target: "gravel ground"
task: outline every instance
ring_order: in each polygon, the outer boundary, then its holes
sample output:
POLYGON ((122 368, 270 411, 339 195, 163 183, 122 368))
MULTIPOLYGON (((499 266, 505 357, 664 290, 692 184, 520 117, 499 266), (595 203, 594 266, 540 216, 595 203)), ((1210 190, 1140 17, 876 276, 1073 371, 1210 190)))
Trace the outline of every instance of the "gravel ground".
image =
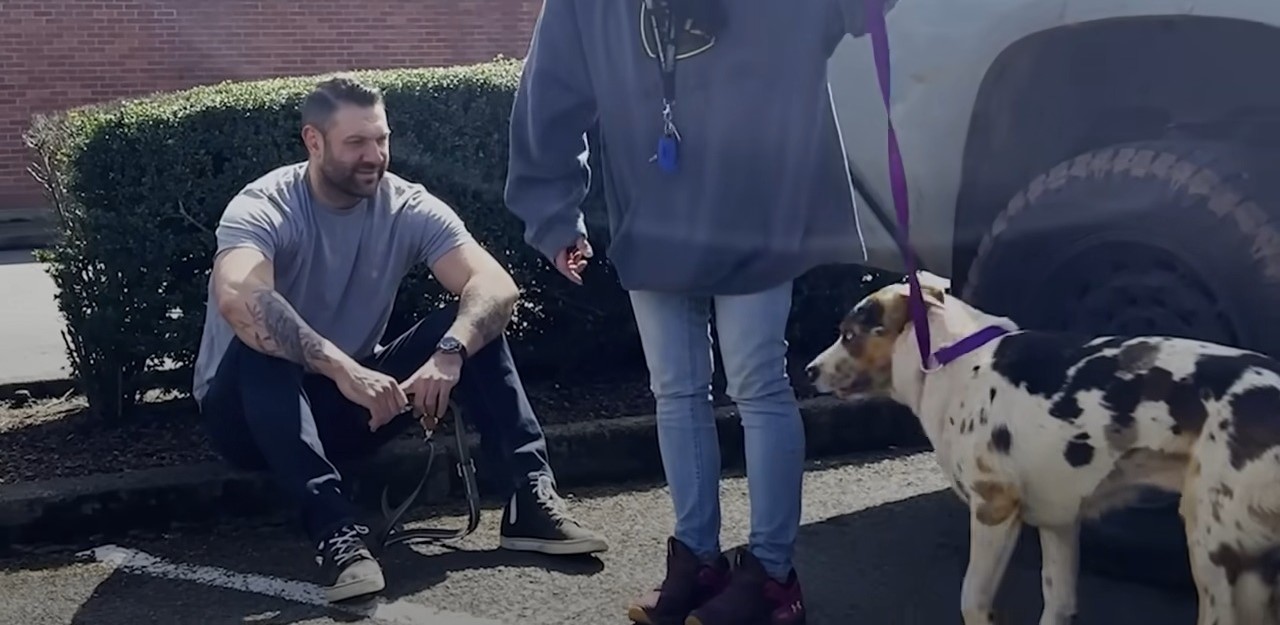
MULTIPOLYGON (((207 446, 192 403, 186 399, 150 404, 130 421, 118 425, 97 419, 86 412, 84 400, 76 396, 62 399, 39 401, 19 409, 0 404, 0 449, 8 450, 0 456, 0 484, 193 463, 217 458, 207 446)), ((634 374, 613 379, 576 384, 531 384, 528 389, 530 400, 543 425, 652 414, 654 407, 644 374, 634 374)), ((721 379, 716 385, 716 404, 727 403, 721 379)), ((792 380, 804 380, 801 364, 792 363, 792 380)), ((812 396, 812 391, 804 384, 796 384, 800 397, 812 396)))
MULTIPOLYGON (((372 619, 267 595, 213 587, 205 582, 168 579, 99 563, 77 563, 71 554, 55 553, 0 562, 0 623, 18 625, 77 623, 98 625, 247 623, 329 625, 340 623, 436 623, 458 625, 468 615, 507 625, 625 625, 624 606, 630 598, 650 587, 661 575, 663 542, 672 521, 666 490, 649 484, 581 491, 570 501, 574 514, 609 537, 612 549, 597 559, 556 559, 497 550, 498 509, 488 507, 481 528, 456 549, 401 547, 383 557, 389 588, 379 602, 383 614, 423 615, 449 611, 455 618, 372 619)), ((813 465, 807 474, 804 518, 799 537, 797 562, 810 608, 810 625, 959 625, 958 600, 968 550, 964 510, 945 486, 930 453, 890 458, 861 458, 813 465)), ((311 583, 314 573, 308 546, 287 528, 245 528, 241 527, 137 540, 119 544, 172 562, 311 583)), ((1094 625, 1191 625, 1195 620, 1193 597, 1087 576, 1082 579, 1079 622, 1094 625)), ((1010 570, 998 604, 1010 625, 1035 624, 1041 603, 1034 541, 1026 541, 1010 570)), ((723 484, 724 548, 742 544, 748 532, 746 481, 734 476, 723 484)), ((461 517, 449 516, 428 521, 461 524, 461 517)))

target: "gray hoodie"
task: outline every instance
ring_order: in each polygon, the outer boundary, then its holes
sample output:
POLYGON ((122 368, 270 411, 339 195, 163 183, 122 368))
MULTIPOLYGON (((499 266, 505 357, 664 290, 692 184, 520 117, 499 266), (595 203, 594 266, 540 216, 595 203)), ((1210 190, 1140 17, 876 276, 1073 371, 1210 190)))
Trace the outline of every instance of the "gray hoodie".
POLYGON ((720 0, 728 23, 711 44, 698 32, 684 34, 675 72, 674 123, 680 135, 678 170, 666 173, 652 160, 663 132, 663 83, 645 0, 546 0, 535 29, 512 111, 506 204, 525 225, 525 240, 549 259, 587 232, 580 207, 590 184, 585 133, 598 122, 603 153, 602 170, 611 242, 606 252, 625 289, 712 295, 756 292, 795 278, 819 264, 864 262, 847 162, 827 82, 827 61, 845 34, 864 35, 861 0, 720 0))

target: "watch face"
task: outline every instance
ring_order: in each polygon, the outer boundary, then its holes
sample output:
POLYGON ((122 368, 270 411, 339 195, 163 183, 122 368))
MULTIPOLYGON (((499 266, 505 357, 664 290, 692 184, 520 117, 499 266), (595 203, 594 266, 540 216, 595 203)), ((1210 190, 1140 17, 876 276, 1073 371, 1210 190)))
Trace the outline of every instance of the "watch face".
POLYGON ((461 348, 461 344, 458 340, 451 337, 445 337, 440 341, 439 346, 440 349, 447 352, 458 352, 461 348))

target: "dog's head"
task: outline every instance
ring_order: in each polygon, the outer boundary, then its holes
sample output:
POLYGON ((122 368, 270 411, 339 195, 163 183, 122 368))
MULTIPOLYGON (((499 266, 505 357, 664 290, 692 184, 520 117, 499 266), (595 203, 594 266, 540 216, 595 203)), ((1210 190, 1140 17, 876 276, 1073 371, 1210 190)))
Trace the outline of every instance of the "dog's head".
MULTIPOLYGON (((837 340, 807 365, 806 374, 819 392, 832 394, 841 399, 846 399, 859 395, 888 395, 892 386, 893 359, 898 340, 906 330, 910 320, 907 284, 893 284, 871 293, 852 308, 841 321, 837 340)), ((940 286, 921 284, 921 291, 926 307, 941 307, 945 305, 945 292, 940 286)))

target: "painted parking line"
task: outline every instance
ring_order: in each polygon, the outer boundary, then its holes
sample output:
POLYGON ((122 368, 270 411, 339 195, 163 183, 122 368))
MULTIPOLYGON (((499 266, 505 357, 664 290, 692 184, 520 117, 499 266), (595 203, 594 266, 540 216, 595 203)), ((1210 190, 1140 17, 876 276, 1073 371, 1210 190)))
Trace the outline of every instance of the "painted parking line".
POLYGON ((95 560, 127 572, 161 578, 185 581, 272 597, 291 602, 322 607, 364 617, 376 623, 415 625, 426 623, 438 623, 452 625, 505 625, 500 622, 458 613, 437 610, 422 604, 403 600, 374 602, 368 605, 335 605, 328 602, 321 587, 311 583, 270 576, 239 572, 216 567, 170 562, 147 553, 114 545, 104 545, 78 554, 83 558, 95 560))

